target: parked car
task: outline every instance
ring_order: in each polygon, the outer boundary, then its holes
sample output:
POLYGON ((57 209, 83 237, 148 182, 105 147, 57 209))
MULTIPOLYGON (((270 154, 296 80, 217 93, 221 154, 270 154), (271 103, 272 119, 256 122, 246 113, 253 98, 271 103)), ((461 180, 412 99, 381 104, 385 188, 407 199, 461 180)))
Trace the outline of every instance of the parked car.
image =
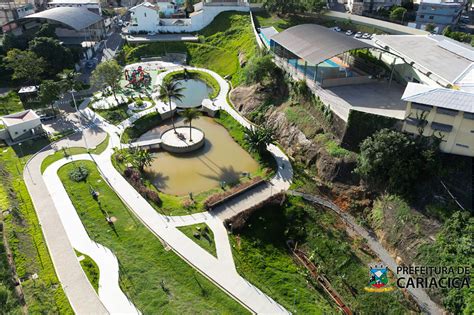
POLYGON ((364 33, 362 36, 363 39, 370 39, 371 35, 368 33, 364 33))
POLYGON ((361 38, 362 36, 362 32, 358 32, 353 36, 356 38, 361 38))
POLYGON ((350 36, 354 33, 350 30, 348 30, 344 33, 348 36, 350 36))
POLYGON ((337 26, 332 29, 337 32, 341 32, 343 30, 339 27, 337 26))
POLYGON ((378 34, 374 33, 370 35, 370 39, 373 39, 375 35, 376 36, 378 34))
POLYGON ((155 32, 149 32, 148 35, 150 36, 154 36, 158 34, 155 32))

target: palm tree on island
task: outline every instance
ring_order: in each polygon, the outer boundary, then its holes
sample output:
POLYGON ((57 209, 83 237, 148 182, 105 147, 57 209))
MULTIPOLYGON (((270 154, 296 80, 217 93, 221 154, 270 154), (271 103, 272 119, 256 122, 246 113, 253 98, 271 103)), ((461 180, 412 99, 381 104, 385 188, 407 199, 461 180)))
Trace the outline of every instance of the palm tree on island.
POLYGON ((192 137, 192 121, 198 119, 202 115, 200 111, 196 109, 192 108, 187 108, 179 115, 183 116, 185 118, 184 121, 185 123, 189 123, 190 138, 190 142, 193 142, 192 137))
MULTIPOLYGON (((184 89, 185 88, 181 87, 181 83, 176 81, 171 81, 167 82, 163 82, 163 83, 159 85, 159 92, 160 94, 159 99, 163 102, 168 102, 170 112, 172 112, 172 100, 176 100, 181 101, 181 100, 184 96, 182 93, 184 89)), ((174 122, 174 115, 171 116, 172 122, 172 124, 174 132, 176 133, 176 130, 174 122)))

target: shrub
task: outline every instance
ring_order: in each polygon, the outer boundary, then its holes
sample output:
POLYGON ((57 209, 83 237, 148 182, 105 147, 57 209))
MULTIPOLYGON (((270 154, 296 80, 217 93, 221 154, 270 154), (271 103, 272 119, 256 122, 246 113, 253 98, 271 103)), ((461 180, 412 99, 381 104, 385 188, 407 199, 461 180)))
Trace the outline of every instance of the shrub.
POLYGON ((87 178, 89 174, 89 170, 84 166, 83 165, 79 165, 79 166, 70 171, 69 174, 68 173, 70 179, 77 182, 85 181, 87 178))
POLYGON ((139 107, 143 106, 144 103, 143 100, 140 99, 136 101, 135 104, 138 108, 139 107))

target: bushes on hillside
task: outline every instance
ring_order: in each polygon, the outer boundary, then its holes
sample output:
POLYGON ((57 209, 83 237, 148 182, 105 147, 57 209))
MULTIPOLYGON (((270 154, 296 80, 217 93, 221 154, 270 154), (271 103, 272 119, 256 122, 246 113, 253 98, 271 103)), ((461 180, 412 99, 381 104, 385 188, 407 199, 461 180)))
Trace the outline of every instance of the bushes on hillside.
POLYGON ((124 170, 124 176, 127 180, 137 191, 141 195, 148 200, 154 203, 159 206, 160 206, 162 202, 159 196, 158 192, 147 187, 143 184, 142 177, 141 173, 137 170, 129 167, 124 170))
POLYGON ((417 183, 425 179, 438 173, 440 161, 438 152, 439 142, 438 138, 415 137, 398 131, 386 129, 382 129, 366 139, 361 145, 360 153, 355 171, 358 174, 372 187, 381 190, 386 189, 393 193, 405 196, 411 196, 417 183))

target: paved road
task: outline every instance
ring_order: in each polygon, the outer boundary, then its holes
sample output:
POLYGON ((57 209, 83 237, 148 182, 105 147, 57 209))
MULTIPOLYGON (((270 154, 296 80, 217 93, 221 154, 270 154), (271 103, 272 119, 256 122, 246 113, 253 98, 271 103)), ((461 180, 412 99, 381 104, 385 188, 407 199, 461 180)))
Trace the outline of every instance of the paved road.
MULTIPOLYGON (((314 203, 322 205, 334 211, 356 234, 364 238, 369 246, 386 265, 399 277, 409 278, 410 274, 400 273, 396 273, 397 264, 386 249, 384 248, 382 244, 364 228, 358 224, 356 222, 355 218, 349 214, 343 211, 333 203, 327 200, 317 196, 302 193, 294 191, 289 191, 289 193, 295 196, 299 196, 314 203)), ((419 288, 407 288, 408 291, 417 302, 422 309, 431 314, 443 314, 444 310, 430 298, 424 290, 419 288)))

